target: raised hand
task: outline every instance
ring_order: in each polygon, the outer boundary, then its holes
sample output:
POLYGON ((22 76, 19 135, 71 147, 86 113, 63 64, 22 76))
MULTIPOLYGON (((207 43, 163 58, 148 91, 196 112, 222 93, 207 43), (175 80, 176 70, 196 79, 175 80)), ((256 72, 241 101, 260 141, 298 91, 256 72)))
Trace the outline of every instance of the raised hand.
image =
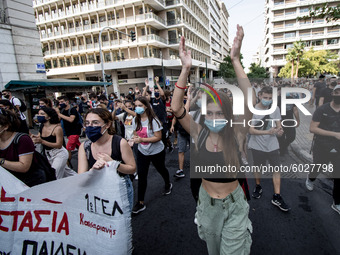
POLYGON ((191 68, 192 64, 191 51, 186 49, 185 44, 185 39, 182 35, 179 46, 179 56, 181 60, 182 64, 182 67, 189 69, 191 68))
POLYGON ((242 44, 242 41, 244 37, 244 32, 242 26, 237 25, 237 32, 233 42, 233 45, 231 50, 230 55, 232 61, 240 61, 240 52, 242 44))

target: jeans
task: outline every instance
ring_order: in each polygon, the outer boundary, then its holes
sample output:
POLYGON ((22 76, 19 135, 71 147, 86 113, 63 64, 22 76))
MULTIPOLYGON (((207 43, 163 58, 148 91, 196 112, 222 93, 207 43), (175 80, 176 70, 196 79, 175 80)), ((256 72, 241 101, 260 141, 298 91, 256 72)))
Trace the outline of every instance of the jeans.
POLYGON ((170 180, 169 173, 165 165, 165 150, 157 154, 153 155, 146 155, 142 154, 138 149, 137 156, 137 162, 138 184, 138 201, 144 201, 144 198, 147 186, 147 177, 149 169, 150 163, 151 162, 152 162, 156 169, 162 177, 165 183, 165 186, 169 187, 170 183, 170 180))
POLYGON ((128 175, 124 176, 124 177, 127 189, 128 198, 130 207, 130 212, 132 211, 133 205, 134 194, 133 191, 133 185, 130 179, 129 175, 128 175))

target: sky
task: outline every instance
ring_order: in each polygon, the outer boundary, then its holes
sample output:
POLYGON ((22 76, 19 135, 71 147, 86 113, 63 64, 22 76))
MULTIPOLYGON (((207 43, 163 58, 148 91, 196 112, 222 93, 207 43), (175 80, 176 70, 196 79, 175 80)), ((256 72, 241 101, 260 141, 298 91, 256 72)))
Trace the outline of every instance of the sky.
POLYGON ((236 33, 236 28, 237 24, 243 26, 245 35, 242 45, 241 52, 243 55, 243 63, 247 72, 249 67, 252 62, 253 55, 256 54, 258 48, 262 43, 264 35, 264 11, 265 0, 223 0, 227 8, 229 15, 229 42, 231 47, 236 33))

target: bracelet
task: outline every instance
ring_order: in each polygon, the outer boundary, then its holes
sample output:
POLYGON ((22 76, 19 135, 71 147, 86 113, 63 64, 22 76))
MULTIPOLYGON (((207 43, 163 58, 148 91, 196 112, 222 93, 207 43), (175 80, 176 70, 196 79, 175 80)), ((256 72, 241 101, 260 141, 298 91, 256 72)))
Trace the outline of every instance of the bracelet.
POLYGON ((182 88, 184 87, 180 87, 176 84, 178 83, 176 81, 175 86, 178 88, 184 90, 186 89, 186 87, 182 88))
POLYGON ((184 111, 183 112, 179 117, 175 116, 178 120, 183 119, 185 117, 186 113, 187 112, 185 107, 183 107, 184 111))

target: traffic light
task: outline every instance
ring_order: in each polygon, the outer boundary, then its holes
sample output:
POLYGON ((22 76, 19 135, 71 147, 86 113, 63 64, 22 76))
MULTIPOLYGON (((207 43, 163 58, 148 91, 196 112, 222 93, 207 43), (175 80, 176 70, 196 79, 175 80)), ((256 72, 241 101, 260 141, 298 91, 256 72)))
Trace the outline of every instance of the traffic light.
POLYGON ((132 31, 131 29, 130 34, 131 40, 132 42, 136 40, 136 35, 135 31, 132 31))
POLYGON ((108 74, 105 74, 105 78, 106 82, 112 82, 112 75, 108 74))

